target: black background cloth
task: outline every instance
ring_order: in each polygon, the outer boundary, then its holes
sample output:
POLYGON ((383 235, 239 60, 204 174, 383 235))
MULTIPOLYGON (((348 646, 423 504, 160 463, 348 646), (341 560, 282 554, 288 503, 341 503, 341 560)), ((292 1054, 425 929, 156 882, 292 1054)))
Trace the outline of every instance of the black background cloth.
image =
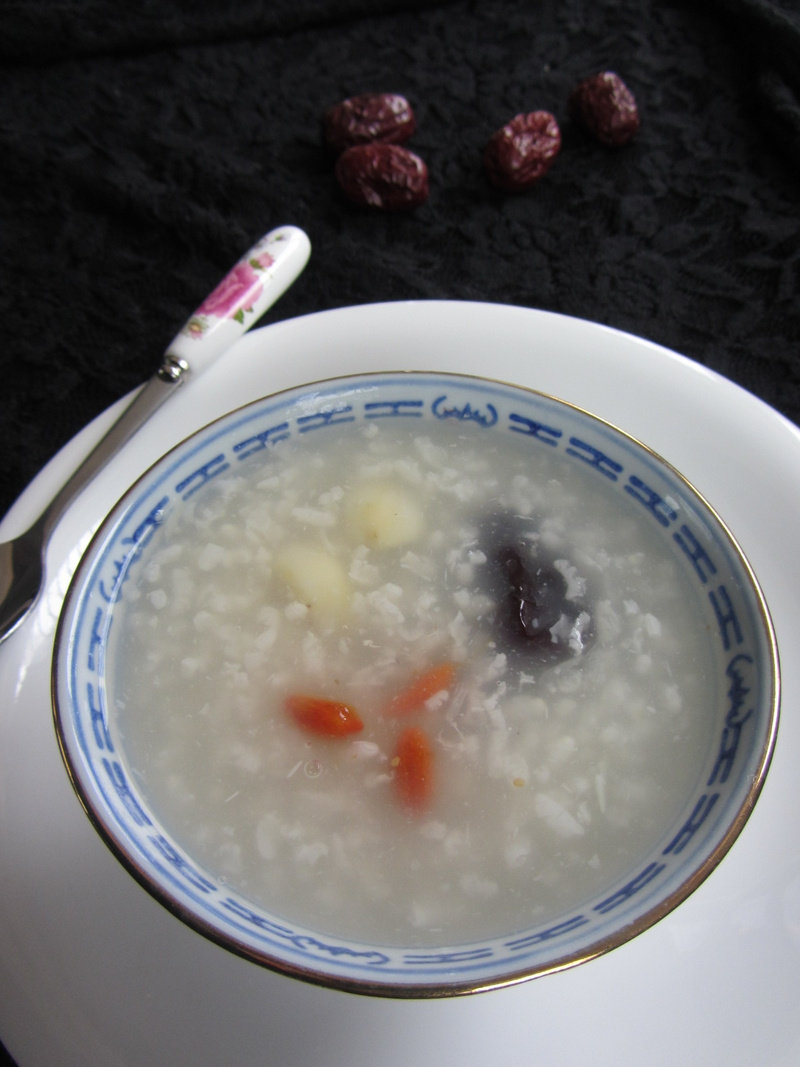
POLYGON ((350 304, 412 298, 485 300, 548 309, 608 324, 661 343, 733 379, 800 423, 800 10, 797 0, 523 0, 241 0, 237 4, 159 0, 123 5, 116 0, 24 0, 0 5, 0 323, 0 514, 48 458, 91 418, 152 373, 164 348, 189 314, 253 240, 280 223, 293 222, 308 231, 314 249, 309 267, 264 322, 350 304), (349 94, 385 90, 405 93, 416 110, 418 129, 409 144, 430 166, 431 198, 412 214, 387 215, 350 206, 338 191, 319 130, 323 110, 349 94), (562 126, 563 149, 548 175, 526 194, 499 194, 484 179, 480 156, 490 135, 514 115, 538 109, 551 110, 562 126), (643 124, 638 139, 623 149, 604 149, 571 124, 566 99, 578 79, 607 68, 618 72, 637 96, 643 124))
POLYGON ((800 422, 800 9, 796 0, 492 0, 427 3, 422 0, 247 0, 234 4, 160 0, 122 6, 115 0, 22 0, 4 4, 0 40, 0 239, 2 250, 0 389, 0 511, 4 511, 45 461, 87 421, 155 370, 161 352, 191 311, 246 248, 273 225, 292 221, 307 230, 315 247, 310 267, 265 321, 343 305, 406 298, 490 300, 553 310, 612 325, 671 347, 735 380, 800 422), (418 129, 409 146, 425 158, 431 172, 431 198, 411 215, 380 215, 348 205, 338 191, 320 135, 321 112, 342 97, 370 90, 402 91, 417 110, 418 129), (480 156, 490 134, 517 112, 551 109, 562 125, 563 149, 547 177, 522 196, 499 195, 485 183, 480 156), (622 150, 605 150, 573 127, 566 115, 567 94, 578 79, 601 69, 616 69, 637 96, 643 121, 639 139, 622 150))

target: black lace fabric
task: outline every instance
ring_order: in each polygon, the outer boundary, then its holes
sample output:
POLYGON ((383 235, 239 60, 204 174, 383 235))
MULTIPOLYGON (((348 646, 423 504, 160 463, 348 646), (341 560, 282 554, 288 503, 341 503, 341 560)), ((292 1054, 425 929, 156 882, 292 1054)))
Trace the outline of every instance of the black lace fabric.
POLYGON ((1 507, 4 511, 41 465, 89 419, 152 372, 160 353, 188 313, 253 239, 279 222, 292 221, 308 230, 314 247, 312 265, 269 318, 369 301, 416 297, 488 300, 545 308, 610 324, 667 345, 727 375, 796 421, 800 419, 800 12, 795 1, 737 0, 492 0, 427 3, 422 0, 248 0, 232 5, 155 0, 125 6, 109 0, 23 0, 5 4, 0 42, 0 185, 3 343, 0 358, 1 507), (369 90, 398 90, 410 98, 419 119, 412 146, 429 164, 432 188, 428 203, 407 217, 361 211, 342 200, 319 135, 322 111, 342 97, 369 90), (481 151, 490 134, 517 112, 551 109, 562 125, 563 151, 545 180, 522 196, 501 195, 489 188, 481 169, 481 151), (579 78, 603 69, 616 69, 636 94, 643 119, 640 136, 624 150, 605 150, 569 124, 567 94, 579 78))

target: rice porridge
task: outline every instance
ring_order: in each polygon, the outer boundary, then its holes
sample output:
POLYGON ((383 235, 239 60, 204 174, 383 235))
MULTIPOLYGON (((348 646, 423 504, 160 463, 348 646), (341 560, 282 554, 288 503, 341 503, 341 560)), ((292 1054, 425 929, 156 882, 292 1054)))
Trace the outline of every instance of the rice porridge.
POLYGON ((701 712, 714 692, 707 670, 710 638, 694 608, 687 578, 634 502, 606 491, 597 476, 550 450, 453 424, 420 426, 373 422, 331 432, 324 449, 303 451, 302 442, 256 455, 198 492, 162 525, 142 567, 126 584, 122 615, 112 630, 112 653, 125 666, 111 698, 118 711, 128 764, 167 829, 206 870, 275 915, 344 937, 421 946, 454 943, 521 929, 576 905, 629 869, 677 814, 679 799, 696 779, 710 728, 701 712))

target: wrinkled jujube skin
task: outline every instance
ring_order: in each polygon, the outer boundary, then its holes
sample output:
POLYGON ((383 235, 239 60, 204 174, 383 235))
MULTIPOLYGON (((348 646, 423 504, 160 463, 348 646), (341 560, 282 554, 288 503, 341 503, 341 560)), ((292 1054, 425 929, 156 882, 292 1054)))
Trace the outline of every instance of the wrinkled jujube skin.
POLYGON ((484 167, 489 180, 495 187, 508 192, 517 192, 525 190, 541 179, 549 170, 561 147, 561 133, 555 117, 548 111, 540 110, 525 114, 519 114, 492 135, 484 151, 484 167))
POLYGON ((549 630, 559 621, 567 587, 563 575, 551 566, 541 564, 531 565, 515 545, 504 545, 497 551, 496 559, 505 576, 508 586, 505 601, 507 617, 521 638, 534 642, 550 641, 549 630))
POLYGON ((593 619, 594 607, 588 590, 580 594, 570 590, 562 567, 571 565, 563 559, 556 566, 556 559, 541 548, 535 523, 507 515, 498 517, 484 525, 478 542, 487 558, 486 579, 488 591, 497 605, 491 621, 498 650, 539 664, 553 664, 581 654, 593 643, 595 635, 593 619))
POLYGON ((599 141, 608 146, 619 147, 628 143, 639 131, 640 121, 637 104, 634 96, 619 76, 615 72, 605 71, 587 78, 580 82, 571 93, 568 102, 569 113, 574 120, 599 141))
POLYGON ((326 143, 332 151, 338 153, 355 145, 377 142, 397 144, 405 143, 415 131, 416 121, 413 108, 403 95, 391 93, 366 93, 346 99, 328 109, 323 117, 323 130, 326 143))
POLYGON ((429 181, 427 165, 418 155, 399 145, 376 142, 347 148, 338 158, 335 167, 335 177, 345 196, 356 204, 390 212, 406 210, 417 207, 427 199, 429 194, 429 181))

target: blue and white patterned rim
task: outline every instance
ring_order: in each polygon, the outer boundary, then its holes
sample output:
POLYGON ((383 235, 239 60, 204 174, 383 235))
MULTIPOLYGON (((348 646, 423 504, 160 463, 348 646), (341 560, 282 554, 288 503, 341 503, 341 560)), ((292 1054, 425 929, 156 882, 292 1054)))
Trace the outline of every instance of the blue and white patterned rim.
POLYGON ((763 784, 777 733, 779 676, 776 645, 767 609, 750 567, 724 524, 676 471, 640 443, 584 411, 534 391, 461 375, 405 373, 358 375, 298 388, 255 402, 209 425, 168 453, 132 487, 100 528, 72 583, 57 634, 53 684, 56 727, 69 774, 89 816, 115 854, 147 889, 190 925, 231 950, 287 974, 353 991, 392 996, 443 996, 491 988, 582 962, 632 938, 676 906, 712 871, 743 827, 763 784), (372 420, 451 421, 489 435, 511 433, 528 439, 531 447, 552 449, 591 470, 608 488, 637 502, 690 576, 707 612, 718 676, 717 741, 679 818, 638 869, 591 901, 547 924, 479 943, 420 950, 339 940, 291 925, 257 908, 195 864, 160 827, 127 768, 106 703, 105 658, 115 607, 124 597, 126 579, 139 567, 167 514, 206 485, 257 454, 277 450, 285 440, 321 439, 330 427, 372 420))

